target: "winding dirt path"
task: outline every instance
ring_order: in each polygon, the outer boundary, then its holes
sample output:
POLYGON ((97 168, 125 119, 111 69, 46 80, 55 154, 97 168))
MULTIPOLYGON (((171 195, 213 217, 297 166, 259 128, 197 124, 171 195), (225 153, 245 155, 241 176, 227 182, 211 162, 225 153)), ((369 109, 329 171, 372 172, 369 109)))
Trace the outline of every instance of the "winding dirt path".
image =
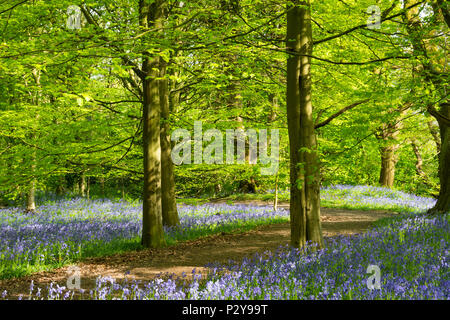
MULTIPOLYGON (((119 281, 125 278, 145 281, 165 273, 174 273, 179 276, 184 272, 189 276, 194 268, 199 272, 206 272, 205 265, 213 262, 226 263, 230 260, 238 261, 246 257, 251 257, 254 253, 275 250, 281 245, 289 244, 290 237, 290 227, 288 223, 264 226, 254 230, 238 234, 222 234, 210 236, 199 240, 189 241, 161 249, 151 249, 134 252, 129 252, 102 258, 90 258, 76 264, 81 270, 81 288, 86 289, 92 289, 95 285, 95 279, 99 276, 111 276, 119 281)), ((385 211, 367 211, 321 208, 321 217, 324 236, 348 235, 365 232, 370 228, 372 223, 378 219, 396 215, 385 211)), ((27 295, 32 279, 38 287, 44 288, 53 281, 65 287, 68 276, 68 266, 50 271, 36 273, 32 275, 16 279, 0 280, 0 293, 7 289, 11 299, 19 294, 27 295)), ((236 204, 268 205, 264 202, 245 201, 235 202, 236 204)), ((281 204, 280 207, 288 207, 288 204, 281 204)))

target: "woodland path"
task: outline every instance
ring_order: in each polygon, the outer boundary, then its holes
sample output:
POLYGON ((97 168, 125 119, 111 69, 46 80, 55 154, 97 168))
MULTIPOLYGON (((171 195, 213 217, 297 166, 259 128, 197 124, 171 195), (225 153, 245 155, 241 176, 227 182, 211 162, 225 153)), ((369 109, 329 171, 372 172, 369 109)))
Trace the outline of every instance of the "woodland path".
MULTIPOLYGON (((81 287, 88 290, 95 287, 95 279, 99 276, 111 276, 120 282, 123 278, 142 280, 149 280, 163 273, 174 273, 179 276, 184 272, 189 276, 194 268, 199 272, 205 271, 204 265, 211 262, 226 263, 230 260, 238 261, 246 257, 250 257, 257 252, 271 251, 276 250, 279 246, 288 244, 290 239, 290 228, 289 223, 284 223, 260 227, 244 233, 234 234, 222 234, 210 236, 202 239, 184 242, 173 246, 161 249, 151 249, 114 255, 107 257, 86 259, 76 264, 81 270, 81 287)), ((395 213, 383 211, 366 211, 339 209, 321 208, 321 219, 324 238, 339 235, 348 235, 365 232, 371 227, 372 223, 378 219, 395 215, 395 213)), ((36 273, 32 275, 15 279, 0 280, 0 293, 7 289, 10 299, 19 294, 23 294, 25 299, 32 279, 35 285, 44 289, 52 281, 56 282, 61 286, 65 286, 68 275, 68 266, 54 270, 36 273)), ((233 204, 269 205, 268 202, 253 201, 233 201, 233 204)), ((290 204, 286 203, 278 206, 288 208, 290 204)))

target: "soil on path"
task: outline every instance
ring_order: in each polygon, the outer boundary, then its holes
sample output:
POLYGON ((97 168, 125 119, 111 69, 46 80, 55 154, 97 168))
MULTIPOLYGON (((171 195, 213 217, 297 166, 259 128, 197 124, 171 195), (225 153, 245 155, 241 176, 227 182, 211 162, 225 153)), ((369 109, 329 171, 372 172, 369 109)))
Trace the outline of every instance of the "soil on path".
MULTIPOLYGON (((192 241, 183 242, 173 246, 161 249, 150 249, 99 258, 88 258, 77 264, 81 271, 81 287, 88 290, 95 287, 95 281, 98 276, 111 276, 120 282, 123 278, 145 281, 169 273, 173 273, 179 276, 184 272, 190 276, 194 268, 198 272, 205 272, 207 263, 226 263, 231 260, 238 261, 246 257, 251 257, 257 252, 261 253, 275 250, 280 246, 288 244, 290 239, 290 227, 288 223, 265 226, 241 234, 219 234, 192 241)), ((321 208, 321 218, 324 237, 362 233, 368 230, 374 221, 386 217, 392 216, 396 214, 385 211, 364 211, 326 208, 321 208)), ((46 288, 52 281, 57 283, 61 286, 65 286, 69 275, 68 266, 54 270, 36 273, 32 275, 15 279, 0 280, 0 293, 7 289, 9 298, 13 298, 22 293, 26 298, 32 279, 39 288, 46 288)), ((268 203, 261 201, 235 201, 234 204, 268 205, 268 203)), ((280 204, 280 207, 289 207, 289 204, 280 204)))

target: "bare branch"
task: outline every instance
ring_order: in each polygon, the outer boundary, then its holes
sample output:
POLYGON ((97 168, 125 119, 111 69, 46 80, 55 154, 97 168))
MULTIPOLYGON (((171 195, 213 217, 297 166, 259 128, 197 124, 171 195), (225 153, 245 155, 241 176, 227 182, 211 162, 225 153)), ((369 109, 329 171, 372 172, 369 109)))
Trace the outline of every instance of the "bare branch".
POLYGON ((7 9, 0 12, 0 15, 11 10, 12 10, 18 6, 25 3, 29 1, 30 0, 25 0, 23 1, 18 3, 7 9))
POLYGON ((331 121, 339 116, 345 112, 354 108, 359 105, 367 102, 371 100, 369 99, 365 99, 367 100, 360 101, 347 106, 343 108, 329 117, 329 118, 315 125, 315 129, 317 129, 326 125, 330 123, 331 121))

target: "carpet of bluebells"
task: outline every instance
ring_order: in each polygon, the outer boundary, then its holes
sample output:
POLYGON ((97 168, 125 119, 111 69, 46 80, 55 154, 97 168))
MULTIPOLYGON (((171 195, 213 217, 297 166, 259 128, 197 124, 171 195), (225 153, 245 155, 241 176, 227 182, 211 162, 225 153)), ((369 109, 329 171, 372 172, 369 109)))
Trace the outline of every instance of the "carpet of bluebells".
POLYGON ((400 212, 419 213, 431 208, 435 204, 436 200, 431 198, 422 197, 396 190, 381 187, 369 186, 360 186, 338 185, 328 187, 321 190, 321 196, 322 206, 328 206, 352 209, 373 210, 387 210, 400 212))
MULTIPOLYGON (((381 188, 366 187, 334 186, 322 191, 322 202, 335 202, 335 206, 352 207, 353 201, 369 207, 382 208, 388 207, 404 213, 394 220, 363 235, 328 239, 324 250, 315 250, 311 245, 301 251, 281 247, 278 252, 256 256, 252 259, 224 266, 211 266, 211 274, 206 278, 194 274, 194 281, 185 281, 181 278, 159 279, 146 283, 115 283, 113 279, 103 278, 99 279, 95 290, 83 293, 83 299, 305 299, 446 299, 450 297, 449 249, 450 226, 448 214, 430 218, 421 213, 434 204, 433 200, 381 188), (370 275, 366 273, 368 265, 377 265, 381 272, 381 289, 368 290, 367 281, 370 275)), ((24 214, 19 208, 0 209, 0 277, 20 276, 34 271, 52 268, 73 262, 84 257, 138 249, 141 229, 141 202, 130 203, 122 201, 74 199, 70 200, 49 202, 39 206, 37 215, 24 214)), ((165 229, 167 243, 196 238, 218 232, 249 229, 259 225, 289 221, 289 211, 281 209, 274 211, 269 207, 221 205, 180 206, 181 227, 165 229)), ((57 285, 49 288, 48 295, 42 296, 40 290, 32 289, 32 299, 71 299, 75 293, 57 285)), ((5 291, 2 296, 8 297, 5 291)))
MULTIPOLYGON (((210 266, 212 273, 203 278, 201 274, 194 274, 192 281, 183 281, 183 277, 164 279, 158 279, 143 283, 136 281, 116 283, 114 279, 106 277, 97 279, 96 289, 86 292, 82 291, 81 298, 103 300, 108 299, 135 300, 156 299, 267 299, 394 299, 450 299, 450 283, 449 260, 450 221, 449 214, 431 218, 424 215, 416 215, 412 217, 404 217, 387 226, 377 228, 365 234, 348 237, 338 237, 327 239, 325 249, 316 250, 311 244, 301 251, 284 247, 273 253, 257 254, 253 258, 225 266, 210 266), (368 265, 377 265, 380 270, 380 287, 369 289, 368 283, 373 283, 367 269, 368 265)), ((40 289, 30 288, 30 299, 73 299, 75 292, 60 286, 52 284, 44 297, 40 289)))
MULTIPOLYGON (((32 215, 24 212, 21 208, 0 209, 0 277, 20 276, 35 271, 58 267, 85 257, 99 256, 113 253, 139 249, 142 224, 142 204, 138 202, 130 203, 122 201, 74 199, 54 202, 38 207, 36 214, 32 215)), ((220 205, 179 206, 180 226, 175 228, 165 228, 166 244, 172 244, 178 241, 193 239, 216 233, 250 229, 259 225, 286 222, 289 218, 289 212, 283 209, 275 211, 268 207, 220 204, 220 205)))
MULTIPOLYGON (((400 191, 381 187, 371 186, 332 185, 321 189, 321 205, 325 207, 332 207, 353 209, 366 210, 386 210, 398 212, 419 213, 424 211, 431 207, 435 204, 436 200, 431 198, 418 196, 400 191)), ((289 189, 282 189, 278 191, 278 197, 283 201, 289 201, 289 189)), ((265 194, 273 194, 275 190, 267 190, 265 194)))

